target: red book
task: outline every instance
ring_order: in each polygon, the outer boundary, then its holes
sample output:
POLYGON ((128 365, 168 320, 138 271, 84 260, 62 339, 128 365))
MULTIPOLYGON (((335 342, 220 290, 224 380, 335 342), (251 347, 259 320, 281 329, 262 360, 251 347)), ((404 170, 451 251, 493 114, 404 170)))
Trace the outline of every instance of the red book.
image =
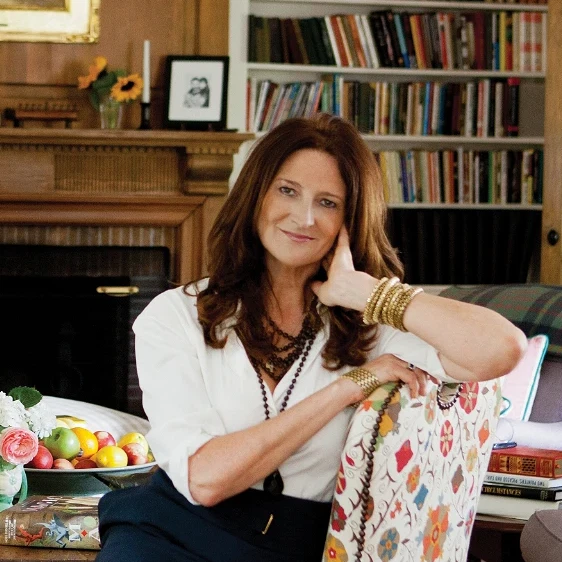
POLYGON ((533 476, 552 478, 562 476, 562 451, 546 449, 517 446, 513 448, 493 450, 489 463, 488 471, 533 476))

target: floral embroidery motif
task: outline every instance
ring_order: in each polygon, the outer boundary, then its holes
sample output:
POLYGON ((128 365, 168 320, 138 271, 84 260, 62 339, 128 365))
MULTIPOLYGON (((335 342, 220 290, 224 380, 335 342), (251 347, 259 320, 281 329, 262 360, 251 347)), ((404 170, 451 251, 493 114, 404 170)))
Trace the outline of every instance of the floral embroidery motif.
POLYGON ((328 534, 325 547, 324 558, 325 561, 334 562, 348 562, 348 555, 342 542, 331 534, 328 534))
POLYGON ((467 454, 466 461, 466 467, 469 472, 473 472, 474 468, 476 467, 478 459, 478 452, 476 447, 472 446, 469 450, 467 454))
POLYGON ((418 493, 414 499, 414 502, 417 507, 421 510, 425 501, 427 495, 429 490, 428 489, 424 484, 423 483, 418 493))
POLYGON ((336 531, 340 531, 344 529, 346 524, 347 516, 345 512, 339 503, 335 499, 332 506, 331 519, 331 528, 336 531))
POLYGON ((414 492, 417 487, 419 483, 420 479, 420 469, 419 465, 415 465, 410 472, 407 479, 406 484, 406 488, 409 493, 414 492))
POLYGON ((472 412, 476 406, 478 397, 478 393, 479 387, 478 382, 470 382, 464 384, 461 392, 459 396, 459 403, 461 407, 468 415, 472 412))
POLYGON ((382 536, 377 548, 377 552, 379 557, 382 562, 387 562, 392 559, 393 559, 396 554, 398 547, 400 536, 396 528, 393 528, 386 531, 382 536))
POLYGON ((400 448, 396 454, 397 469, 400 473, 411 459, 413 457, 413 453, 411 447, 410 440, 406 440, 400 448))
POLYGON ((463 468, 460 464, 458 466, 453 477, 451 482, 453 491, 456 494, 464 480, 463 472, 463 468))
POLYGON ((444 457, 446 457, 452 449, 453 439, 453 427, 451 423, 447 420, 443 425, 441 431, 441 435, 440 442, 441 440, 440 449, 444 457))
POLYGON ((423 560, 432 562, 443 556, 443 548, 449 524, 448 513, 449 515, 449 506, 442 505, 430 511, 429 516, 425 529, 423 544, 423 560))

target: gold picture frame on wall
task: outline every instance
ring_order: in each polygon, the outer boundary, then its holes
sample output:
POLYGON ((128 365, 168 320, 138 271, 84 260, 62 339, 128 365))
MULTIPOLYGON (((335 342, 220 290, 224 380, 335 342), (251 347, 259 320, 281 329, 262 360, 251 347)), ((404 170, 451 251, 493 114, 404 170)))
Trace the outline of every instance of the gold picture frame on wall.
POLYGON ((101 0, 0 0, 0 41, 35 42, 66 43, 93 43, 99 40, 99 13, 101 0))

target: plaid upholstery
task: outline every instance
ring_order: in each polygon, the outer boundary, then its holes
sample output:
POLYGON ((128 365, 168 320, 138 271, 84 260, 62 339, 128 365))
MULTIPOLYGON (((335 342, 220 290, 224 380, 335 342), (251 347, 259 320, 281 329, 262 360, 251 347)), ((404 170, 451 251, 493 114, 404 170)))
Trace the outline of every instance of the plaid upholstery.
POLYGON ((496 311, 518 326, 528 337, 538 334, 546 334, 550 338, 548 353, 562 358, 562 286, 534 284, 507 284, 503 285, 453 286, 441 291, 440 296, 446 297, 487 307, 496 311))

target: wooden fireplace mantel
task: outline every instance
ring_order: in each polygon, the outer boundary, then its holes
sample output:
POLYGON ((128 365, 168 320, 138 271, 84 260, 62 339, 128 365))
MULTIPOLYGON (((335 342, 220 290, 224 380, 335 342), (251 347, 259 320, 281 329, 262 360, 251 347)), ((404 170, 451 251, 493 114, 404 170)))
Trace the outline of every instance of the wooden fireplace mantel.
MULTIPOLYGON (((233 166, 233 158, 244 141, 251 139, 254 135, 234 133, 123 130, 23 129, 0 128, 0 226, 11 225, 22 228, 31 226, 56 227, 61 226, 86 227, 163 227, 172 229, 174 270, 174 281, 183 282, 200 276, 204 271, 205 242, 212 223, 224 200, 233 166)), ((0 243, 12 243, 4 238, 0 243)))

